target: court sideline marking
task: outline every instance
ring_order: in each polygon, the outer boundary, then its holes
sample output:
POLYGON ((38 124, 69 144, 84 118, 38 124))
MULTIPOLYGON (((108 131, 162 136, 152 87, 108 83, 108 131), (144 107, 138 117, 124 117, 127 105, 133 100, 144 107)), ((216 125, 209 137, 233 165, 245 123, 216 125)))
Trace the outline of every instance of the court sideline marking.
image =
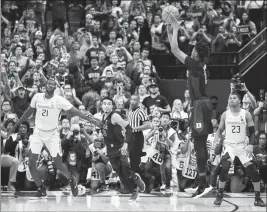
POLYGON ((239 208, 239 206, 235 204, 224 199, 222 200, 226 202, 229 204, 233 205, 235 208, 235 209, 231 211, 229 212, 234 212, 238 210, 239 208))

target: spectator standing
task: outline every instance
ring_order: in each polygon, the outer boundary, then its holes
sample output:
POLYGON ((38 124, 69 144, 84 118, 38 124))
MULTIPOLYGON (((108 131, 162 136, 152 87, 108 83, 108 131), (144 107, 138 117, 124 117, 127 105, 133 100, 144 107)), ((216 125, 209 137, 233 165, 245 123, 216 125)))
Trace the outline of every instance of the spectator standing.
POLYGON ((184 95, 183 110, 187 113, 189 114, 191 109, 191 105, 190 107, 191 103, 191 100, 189 90, 185 90, 184 95))
POLYGON ((162 96, 159 92, 159 88, 155 81, 153 81, 149 87, 150 96, 149 96, 145 98, 144 99, 142 103, 146 109, 149 116, 153 111, 153 110, 157 110, 162 113, 165 112, 171 112, 171 109, 166 97, 162 96))
POLYGON ((188 121, 188 113, 185 112, 183 108, 182 101, 179 99, 175 99, 173 102, 173 104, 171 114, 171 118, 173 119, 184 120, 188 121))
POLYGON ((161 18, 160 15, 155 15, 154 18, 154 22, 151 27, 150 34, 151 32, 151 42, 152 52, 155 53, 159 53, 159 54, 164 52, 168 49, 162 41, 162 36, 166 30, 166 27, 164 23, 163 23, 161 18))
POLYGON ((267 159, 266 142, 266 134, 264 133, 260 133, 259 136, 259 144, 255 146, 254 147, 253 153, 256 158, 256 161, 258 166, 261 179, 264 183, 266 187, 267 181, 267 159))
POLYGON ((199 22, 199 23, 203 25, 204 24, 206 23, 207 15, 207 11, 205 7, 203 7, 203 0, 196 0, 195 3, 195 7, 192 8, 192 13, 194 18, 196 18, 199 22))
POLYGON ((212 23, 211 27, 212 25, 212 35, 215 36, 218 34, 219 26, 223 25, 226 17, 222 15, 222 9, 221 7, 217 7, 216 9, 216 13, 217 15, 213 17, 211 23, 212 23))
POLYGON ((258 102, 258 107, 254 110, 255 122, 255 127, 256 135, 260 134, 259 133, 259 132, 263 132, 267 133, 267 92, 266 91, 264 98, 262 93, 261 95, 261 99, 259 103, 258 102))
POLYGON ((142 84, 138 86, 137 89, 137 93, 140 100, 140 104, 142 104, 143 100, 150 95, 147 93, 147 91, 146 87, 142 84))
POLYGON ((244 12, 242 15, 241 21, 239 25, 239 29, 242 28, 242 35, 241 33, 242 41, 242 46, 244 46, 257 35, 257 30, 256 26, 254 22, 250 20, 248 13, 244 12))
POLYGON ((12 104, 12 111, 17 114, 19 118, 21 117, 23 113, 27 108, 30 104, 30 102, 29 91, 25 88, 23 86, 19 86, 19 87, 15 89, 15 91, 11 100, 12 104))

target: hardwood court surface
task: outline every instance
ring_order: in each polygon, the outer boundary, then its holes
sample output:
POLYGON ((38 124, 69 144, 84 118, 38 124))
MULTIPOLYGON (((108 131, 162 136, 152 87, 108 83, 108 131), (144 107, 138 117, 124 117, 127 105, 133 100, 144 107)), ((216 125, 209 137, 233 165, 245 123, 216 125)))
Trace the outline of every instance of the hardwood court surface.
MULTIPOLYGON (((108 191, 92 195, 85 194, 74 198, 67 193, 59 191, 53 192, 49 190, 47 199, 35 200, 31 200, 29 197, 30 194, 26 192, 22 192, 19 196, 15 197, 9 192, 1 194, 1 211, 81 211, 156 211, 203 211, 203 212, 212 211, 232 212, 239 211, 266 211, 266 208, 255 207, 253 204, 254 202, 254 193, 241 193, 235 194, 229 193, 225 195, 224 203, 219 207, 213 205, 214 197, 213 193, 206 197, 198 199, 192 199, 189 194, 182 192, 171 194, 166 194, 158 192, 155 192, 151 194, 140 194, 140 198, 138 202, 134 203, 130 203, 128 200, 131 195, 121 195, 115 191, 108 191)), ((266 194, 262 194, 262 199, 266 202, 266 194)))

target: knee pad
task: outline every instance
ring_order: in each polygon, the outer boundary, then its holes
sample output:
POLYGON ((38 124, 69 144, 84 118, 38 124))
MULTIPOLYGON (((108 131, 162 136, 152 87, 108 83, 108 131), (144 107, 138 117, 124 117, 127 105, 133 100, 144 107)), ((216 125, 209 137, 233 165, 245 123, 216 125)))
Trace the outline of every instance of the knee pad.
POLYGON ((221 170, 219 178, 220 181, 223 182, 227 181, 228 177, 228 172, 231 166, 231 162, 227 160, 223 160, 221 163, 221 170))
POLYGON ((260 176, 258 170, 257 170, 255 165, 253 164, 248 165, 246 168, 245 168, 247 176, 248 177, 252 177, 252 182, 259 182, 260 180, 260 176))

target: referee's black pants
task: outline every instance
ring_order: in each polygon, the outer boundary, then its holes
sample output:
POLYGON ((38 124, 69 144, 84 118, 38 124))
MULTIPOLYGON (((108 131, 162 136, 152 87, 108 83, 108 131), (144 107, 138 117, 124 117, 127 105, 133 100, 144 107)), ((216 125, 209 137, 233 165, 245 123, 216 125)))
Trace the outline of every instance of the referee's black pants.
POLYGON ((139 168, 141 161, 143 145, 144 145, 144 137, 142 132, 141 131, 139 132, 133 132, 129 143, 128 144, 129 157, 130 159, 131 168, 133 171, 138 173, 140 171, 139 168))

